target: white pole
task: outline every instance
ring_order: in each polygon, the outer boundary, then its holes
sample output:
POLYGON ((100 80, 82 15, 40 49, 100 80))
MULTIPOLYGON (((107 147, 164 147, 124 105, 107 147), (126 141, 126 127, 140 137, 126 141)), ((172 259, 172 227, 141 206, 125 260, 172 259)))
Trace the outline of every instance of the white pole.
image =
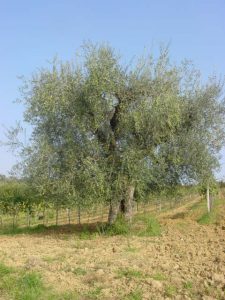
POLYGON ((209 214, 211 209, 210 200, 209 186, 209 184, 207 184, 207 185, 207 206, 208 212, 209 214))

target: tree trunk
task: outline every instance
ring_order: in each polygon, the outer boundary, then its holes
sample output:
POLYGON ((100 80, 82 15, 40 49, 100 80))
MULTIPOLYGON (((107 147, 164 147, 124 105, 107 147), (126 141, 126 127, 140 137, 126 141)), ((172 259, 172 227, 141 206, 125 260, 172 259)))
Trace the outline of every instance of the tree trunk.
POLYGON ((110 206, 108 218, 108 222, 111 226, 115 221, 119 212, 121 212, 124 216, 127 221, 130 222, 132 221, 133 211, 133 201, 135 188, 134 187, 130 185, 131 186, 128 186, 126 194, 124 199, 123 199, 119 202, 113 202, 113 200, 110 204, 110 206))
POLYGON ((108 223, 111 225, 114 223, 117 217, 119 211, 120 205, 120 203, 111 201, 109 211, 108 219, 108 223))
POLYGON ((126 197, 124 203, 125 204, 124 207, 124 215, 126 220, 130 222, 132 221, 133 213, 133 203, 134 193, 135 189, 134 186, 128 186, 126 197))

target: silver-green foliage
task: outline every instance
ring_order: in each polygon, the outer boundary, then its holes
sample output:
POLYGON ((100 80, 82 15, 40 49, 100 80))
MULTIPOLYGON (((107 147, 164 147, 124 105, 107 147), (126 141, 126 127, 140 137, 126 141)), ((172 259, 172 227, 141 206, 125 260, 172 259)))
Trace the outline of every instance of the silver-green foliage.
POLYGON ((208 176, 210 177, 218 164, 217 154, 224 140, 224 102, 222 98, 222 84, 214 77, 208 80, 205 84, 201 84, 200 75, 188 61, 178 66, 170 63, 168 49, 161 49, 159 57, 156 59, 151 55, 138 59, 136 64, 125 66, 115 51, 107 45, 85 44, 76 62, 53 62, 51 68, 41 69, 25 82, 22 91, 22 101, 25 107, 25 121, 32 125, 33 131, 29 146, 22 149, 24 175, 37 187, 42 198, 57 205, 69 205, 88 206, 95 203, 122 199, 129 185, 135 186, 136 195, 143 197, 147 191, 161 190, 186 182, 201 181, 208 176))

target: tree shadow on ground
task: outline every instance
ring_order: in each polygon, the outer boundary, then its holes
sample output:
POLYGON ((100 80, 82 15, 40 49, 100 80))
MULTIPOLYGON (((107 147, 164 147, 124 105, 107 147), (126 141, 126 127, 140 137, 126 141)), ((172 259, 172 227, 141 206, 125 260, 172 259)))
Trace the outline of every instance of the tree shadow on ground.
POLYGON ((81 233, 85 239, 85 235, 90 237, 95 234, 100 233, 101 229, 102 228, 106 226, 106 223, 96 222, 98 223, 71 224, 63 225, 52 225, 50 226, 40 225, 28 227, 21 227, 5 226, 1 228, 0 229, 0 235, 14 235, 25 234, 41 236, 59 236, 59 237, 63 235, 81 235, 81 233))
POLYGON ((186 215, 186 213, 185 212, 181 212, 179 213, 178 213, 174 215, 171 216, 170 219, 184 219, 186 215))

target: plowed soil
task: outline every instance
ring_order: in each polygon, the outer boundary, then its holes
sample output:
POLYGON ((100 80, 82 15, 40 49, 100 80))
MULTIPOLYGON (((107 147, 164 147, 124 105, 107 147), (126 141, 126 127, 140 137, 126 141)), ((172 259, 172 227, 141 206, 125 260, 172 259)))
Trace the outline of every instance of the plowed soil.
POLYGON ((61 233, 7 236, 0 236, 0 261, 10 266, 36 271, 41 273, 46 284, 52 287, 57 291, 75 291, 80 295, 77 299, 181 299, 202 299, 206 300, 215 299, 225 299, 225 222, 223 218, 216 224, 200 225, 191 210, 193 203, 160 215, 160 220, 163 230, 161 236, 153 237, 122 236, 106 237, 98 236, 91 239, 81 239, 72 233, 61 233))

